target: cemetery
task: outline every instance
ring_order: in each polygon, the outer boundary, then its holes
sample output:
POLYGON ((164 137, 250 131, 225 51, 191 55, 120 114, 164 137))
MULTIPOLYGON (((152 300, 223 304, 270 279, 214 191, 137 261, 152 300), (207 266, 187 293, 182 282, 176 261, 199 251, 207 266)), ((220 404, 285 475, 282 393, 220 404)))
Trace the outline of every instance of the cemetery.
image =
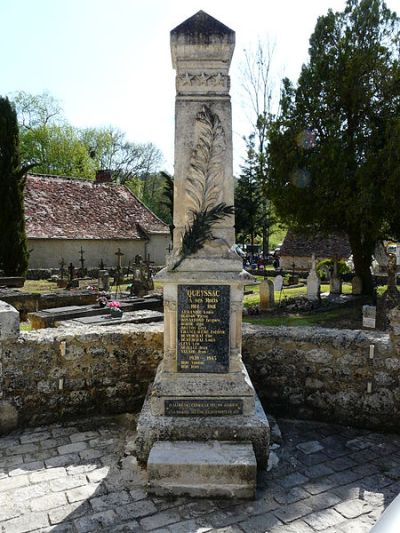
POLYGON ((230 71, 236 32, 201 10, 170 31, 171 62, 176 74, 175 131, 172 224, 165 224, 125 186, 111 181, 111 172, 101 170, 94 181, 29 173, 26 182, 27 239, 31 248, 28 276, 0 276, 0 531, 21 533, 33 531, 73 532, 120 531, 258 533, 368 532, 399 492, 400 468, 400 297, 396 254, 387 249, 383 285, 366 294, 364 277, 341 268, 351 254, 351 241, 340 235, 308 239, 290 232, 282 248, 283 265, 251 269, 236 251, 230 71))

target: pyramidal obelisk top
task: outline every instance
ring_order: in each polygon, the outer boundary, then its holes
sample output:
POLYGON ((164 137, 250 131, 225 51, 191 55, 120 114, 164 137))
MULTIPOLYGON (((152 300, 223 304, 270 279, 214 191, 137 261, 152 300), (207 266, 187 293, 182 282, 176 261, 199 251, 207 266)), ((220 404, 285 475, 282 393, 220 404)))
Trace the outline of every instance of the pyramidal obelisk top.
POLYGON ((235 32, 219 21, 205 12, 201 10, 180 24, 171 31, 171 43, 178 36, 188 44, 203 44, 208 45, 222 40, 228 42, 235 43, 235 32))

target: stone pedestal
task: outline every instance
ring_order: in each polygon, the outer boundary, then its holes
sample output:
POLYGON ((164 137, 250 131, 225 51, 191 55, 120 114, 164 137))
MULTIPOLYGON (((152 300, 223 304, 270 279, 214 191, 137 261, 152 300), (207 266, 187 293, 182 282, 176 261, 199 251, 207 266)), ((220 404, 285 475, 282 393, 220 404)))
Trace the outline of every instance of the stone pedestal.
MULTIPOLYGON (((152 413, 150 404, 151 388, 143 406, 137 425, 136 452, 139 463, 146 464, 151 450, 154 444, 159 441, 165 441, 172 442, 189 440, 200 443, 215 440, 227 441, 252 444, 258 469, 266 468, 268 461, 270 430, 267 418, 256 395, 255 400, 255 409, 253 415, 219 415, 209 416, 205 414, 194 416, 156 416, 152 413)), ((198 394, 194 399, 203 400, 198 394)))
POLYGON ((254 493, 256 481, 255 469, 248 469, 250 453, 242 454, 244 443, 252 443, 254 459, 260 467, 265 467, 268 455, 269 433, 268 423, 260 405, 256 408, 256 394, 241 358, 241 339, 243 286, 256 280, 242 269, 242 260, 234 250, 235 238, 233 215, 228 211, 216 221, 211 221, 200 245, 192 236, 204 232, 206 214, 233 205, 234 189, 232 166, 232 135, 228 72, 235 42, 235 32, 201 11, 171 31, 171 46, 173 65, 176 70, 176 98, 174 200, 174 232, 173 249, 166 266, 156 277, 164 286, 164 356, 138 421, 136 446, 138 461, 147 462, 150 453, 150 488, 166 494, 182 494, 188 473, 186 466, 179 465, 175 478, 156 460, 161 446, 175 452, 177 441, 190 441, 190 449, 201 455, 207 441, 229 442, 230 456, 237 458, 236 468, 241 469, 239 457, 243 457, 243 468, 247 473, 245 493, 235 482, 229 483, 230 459, 222 460, 218 466, 221 470, 218 483, 211 483, 206 496, 251 497, 254 493), (193 232, 193 227, 200 220, 204 221, 193 232))

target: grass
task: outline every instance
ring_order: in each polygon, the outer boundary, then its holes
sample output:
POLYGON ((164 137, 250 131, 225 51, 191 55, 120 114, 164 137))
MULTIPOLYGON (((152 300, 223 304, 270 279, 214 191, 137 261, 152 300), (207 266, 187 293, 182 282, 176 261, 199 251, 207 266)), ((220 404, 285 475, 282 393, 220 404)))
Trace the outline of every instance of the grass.
MULTIPOLYGON (((57 289, 57 285, 55 282, 51 282, 47 280, 26 280, 24 284, 24 288, 19 289, 24 292, 34 293, 38 293, 42 294, 45 293, 53 292, 57 289)), ((130 284, 120 284, 120 291, 127 291, 130 284)), ((111 285, 111 291, 114 292, 115 288, 111 285)), ((93 279, 93 284, 97 284, 97 280, 93 279)), ((157 283, 154 284, 157 285, 157 283)))
POLYGON ((360 309, 350 308, 341 308, 323 312, 314 312, 303 314, 300 316, 284 316, 280 317, 272 316, 247 316, 243 317, 243 321, 249 323, 257 325, 270 326, 328 326, 335 327, 338 321, 347 322, 350 324, 350 320, 356 320, 360 319, 360 325, 361 327, 360 309))
MULTIPOLYGON (((339 321, 345 322, 359 319, 360 309, 353 308, 342 308, 329 311, 304 313, 300 315, 284 316, 279 317, 266 315, 256 316, 246 316, 242 319, 248 323, 271 326, 318 326, 329 325, 334 326, 339 321)), ((25 292, 42 293, 53 292, 56 288, 56 284, 45 280, 27 280, 21 290, 25 292)), ((286 298, 293 298, 306 295, 307 291, 306 285, 299 287, 293 287, 285 286, 281 294, 275 290, 275 302, 279 302, 279 297, 282 300, 286 298)), ((245 291, 250 293, 244 296, 244 307, 254 307, 259 305, 260 299, 259 297, 260 285, 248 285, 245 291)), ((351 294, 351 283, 343 283, 343 294, 351 294)), ((21 322, 21 331, 30 331, 31 327, 30 322, 21 322)), ((321 292, 329 292, 329 284, 321 284, 321 292)), ((377 290, 379 296, 386 290, 387 286, 380 286, 377 290)), ((161 290, 162 283, 155 281, 155 289, 161 290)), ((121 290, 126 291, 128 286, 127 284, 122 284, 121 290)), ((265 278, 256 275, 257 281, 261 282, 265 278)))
POLYGON ((23 288, 19 289, 24 292, 35 293, 44 293, 51 292, 58 288, 56 282, 50 282, 47 280, 26 280, 23 287, 23 288))
MULTIPOLYGON (((290 286, 285 286, 280 294, 277 290, 274 294, 275 298, 275 302, 279 302, 280 298, 282 300, 286 298, 293 298, 301 296, 305 296, 307 293, 307 288, 305 284, 304 286, 291 288, 290 286)), ((251 294, 244 295, 244 307, 250 307, 259 305, 259 285, 251 286, 246 286, 246 292, 251 291, 251 294)), ((351 294, 351 283, 344 283, 341 291, 345 294, 351 294)), ((321 292, 329 292, 329 284, 321 284, 321 292)), ((258 281, 263 280, 263 277, 257 276, 258 281)))

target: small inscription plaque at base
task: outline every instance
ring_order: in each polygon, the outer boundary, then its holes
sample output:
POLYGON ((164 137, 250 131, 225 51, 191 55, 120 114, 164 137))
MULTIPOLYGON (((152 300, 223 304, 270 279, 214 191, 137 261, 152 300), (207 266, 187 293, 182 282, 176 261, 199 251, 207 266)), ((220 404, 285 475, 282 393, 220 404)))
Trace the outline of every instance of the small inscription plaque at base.
POLYGON ((243 414, 243 400, 239 399, 179 399, 175 400, 165 400, 165 416, 226 416, 239 415, 243 414))

